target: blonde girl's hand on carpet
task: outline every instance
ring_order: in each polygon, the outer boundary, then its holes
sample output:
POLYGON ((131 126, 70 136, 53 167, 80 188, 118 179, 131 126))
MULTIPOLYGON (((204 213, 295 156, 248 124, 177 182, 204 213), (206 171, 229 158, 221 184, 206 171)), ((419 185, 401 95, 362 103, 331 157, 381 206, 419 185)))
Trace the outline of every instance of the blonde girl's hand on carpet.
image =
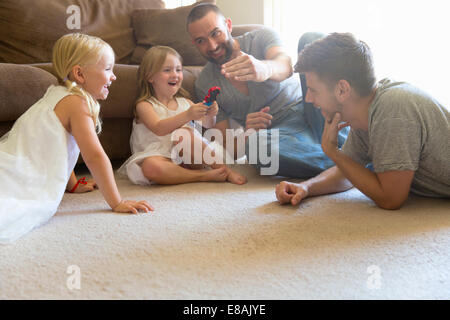
POLYGON ((122 200, 113 209, 114 212, 121 213, 131 213, 135 214, 139 213, 139 211, 145 212, 154 211, 154 208, 146 201, 145 201, 144 201, 122 200))

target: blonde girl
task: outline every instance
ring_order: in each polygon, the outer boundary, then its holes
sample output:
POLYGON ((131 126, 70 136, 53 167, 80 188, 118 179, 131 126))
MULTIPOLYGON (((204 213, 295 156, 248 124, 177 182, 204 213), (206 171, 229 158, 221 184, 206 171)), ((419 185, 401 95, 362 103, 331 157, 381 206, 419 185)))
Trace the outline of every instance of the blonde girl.
POLYGON ((44 96, 24 113, 15 123, 10 131, 0 141, 0 243, 4 243, 14 241, 34 228, 44 223, 54 215, 66 189, 73 192, 87 192, 97 185, 110 207, 116 212, 129 212, 136 213, 140 210, 147 212, 154 209, 145 201, 126 201, 121 198, 116 185, 111 164, 98 139, 97 134, 101 129, 98 99, 106 99, 109 93, 108 88, 116 78, 113 72, 114 60, 114 52, 108 44, 99 38, 76 33, 63 36, 55 43, 52 60, 60 85, 50 86, 44 96), (85 185, 78 181, 73 171, 80 152, 96 183, 92 181, 85 185))
POLYGON ((194 145, 194 140, 197 140, 197 144, 202 146, 201 153, 208 147, 213 152, 212 146, 202 140, 201 136, 192 126, 192 121, 199 121, 204 127, 209 128, 215 125, 215 117, 218 111, 217 102, 209 107, 201 103, 195 104, 189 99, 186 91, 182 88, 183 74, 181 57, 174 49, 164 46, 154 46, 147 51, 138 70, 138 78, 140 89, 140 95, 136 103, 132 134, 130 140, 132 155, 119 169, 119 173, 127 175, 131 181, 137 184, 147 185, 152 183, 163 184, 176 184, 201 181, 227 181, 237 184, 242 184, 246 183, 246 178, 222 164, 212 163, 209 170, 205 162, 195 165, 193 147, 182 151, 190 154, 184 154, 182 158, 191 160, 180 164, 181 159, 173 159, 172 148, 184 137, 194 145), (174 135, 182 138, 174 140, 174 135))

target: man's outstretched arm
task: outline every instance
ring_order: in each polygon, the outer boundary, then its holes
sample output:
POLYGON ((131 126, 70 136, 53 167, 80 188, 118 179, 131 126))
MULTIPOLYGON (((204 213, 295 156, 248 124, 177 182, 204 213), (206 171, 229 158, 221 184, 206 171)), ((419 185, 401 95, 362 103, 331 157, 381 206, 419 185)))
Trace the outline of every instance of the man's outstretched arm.
POLYGON ((309 197, 322 195, 346 191, 354 186, 347 180, 338 167, 335 166, 324 171, 315 177, 297 184, 284 181, 277 185, 275 191, 277 199, 281 204, 290 203, 296 205, 306 198, 309 197))
POLYGON ((226 78, 230 78, 239 81, 249 81, 262 82, 268 80, 268 79, 280 82, 290 77, 293 73, 293 69, 290 58, 283 47, 279 46, 275 46, 268 49, 266 53, 265 60, 259 60, 252 56, 242 52, 235 58, 222 65, 222 73, 226 78))

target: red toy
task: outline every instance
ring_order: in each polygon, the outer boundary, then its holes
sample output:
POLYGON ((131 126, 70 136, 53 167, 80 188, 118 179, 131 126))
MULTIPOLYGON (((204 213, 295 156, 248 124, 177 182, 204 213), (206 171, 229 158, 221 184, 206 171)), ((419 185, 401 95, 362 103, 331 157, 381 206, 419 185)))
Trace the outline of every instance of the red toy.
POLYGON ((208 91, 208 93, 205 97, 203 103, 208 106, 209 106, 217 99, 217 95, 220 94, 220 87, 216 86, 213 86, 215 87, 211 87, 208 91))

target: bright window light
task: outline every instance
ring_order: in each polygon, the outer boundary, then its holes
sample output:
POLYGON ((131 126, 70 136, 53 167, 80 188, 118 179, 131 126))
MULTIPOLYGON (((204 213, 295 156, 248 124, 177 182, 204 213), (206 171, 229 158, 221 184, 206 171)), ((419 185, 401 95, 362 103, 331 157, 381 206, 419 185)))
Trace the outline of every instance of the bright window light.
POLYGON ((303 33, 309 31, 320 31, 325 33, 336 32, 351 32, 358 38, 366 42, 373 52, 378 79, 387 77, 411 83, 428 92, 444 105, 450 109, 450 83, 449 79, 450 67, 450 20, 447 0, 382 0, 372 1, 350 0, 320 0, 308 1, 286 0, 264 0, 265 10, 269 10, 272 14, 265 14, 265 24, 270 25, 279 31, 294 62, 297 61, 297 41, 303 33))
POLYGON ((195 0, 164 0, 166 8, 177 8, 175 7, 190 5, 196 2, 195 0))

